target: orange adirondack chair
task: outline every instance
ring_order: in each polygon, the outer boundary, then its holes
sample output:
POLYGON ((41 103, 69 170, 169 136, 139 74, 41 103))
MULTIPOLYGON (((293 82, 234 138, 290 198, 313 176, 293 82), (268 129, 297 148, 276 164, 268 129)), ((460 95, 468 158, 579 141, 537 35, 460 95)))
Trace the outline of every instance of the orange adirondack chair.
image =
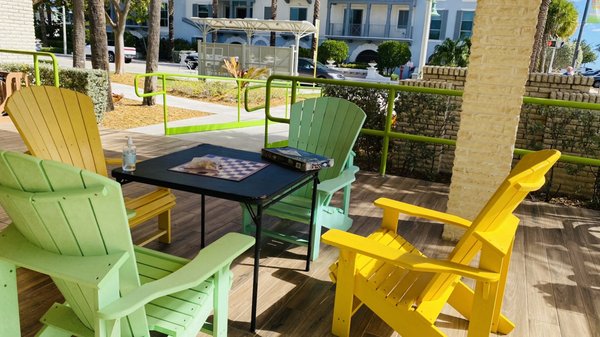
MULTIPOLYGON (((117 162, 105 158, 91 100, 88 96, 71 90, 49 86, 35 86, 22 89, 11 96, 6 105, 6 109, 24 141, 30 153, 38 158, 60 161, 107 176, 107 163, 113 164, 117 162)), ((126 205, 130 215, 129 224, 131 228, 158 216, 158 228, 147 236, 139 240, 136 244, 143 245, 158 238, 162 242, 171 243, 171 210, 175 203, 175 197, 168 189, 161 188, 136 198, 126 199, 126 205)))
POLYGON ((457 216, 383 198, 376 200, 375 204, 384 210, 381 227, 366 238, 353 234, 332 229, 321 237, 323 242, 340 248, 340 260, 330 268, 332 279, 337 282, 332 332, 338 336, 349 336, 351 318, 361 305, 365 304, 391 327, 404 337, 415 336, 446 336, 434 325, 443 307, 448 303, 470 321, 468 337, 488 336, 492 332, 507 334, 514 328, 514 324, 501 314, 501 307, 513 243, 519 220, 513 213, 516 208, 528 193, 542 187, 545 181, 544 175, 560 157, 560 152, 553 150, 543 150, 526 156, 518 163, 473 222, 457 216), (466 229, 465 233, 447 259, 433 259, 426 257, 397 233, 398 220, 400 213, 441 222, 466 229), (472 289, 462 281, 462 276, 476 280, 476 288, 472 289), (480 257, 478 266, 473 268, 470 264, 479 252, 480 257))

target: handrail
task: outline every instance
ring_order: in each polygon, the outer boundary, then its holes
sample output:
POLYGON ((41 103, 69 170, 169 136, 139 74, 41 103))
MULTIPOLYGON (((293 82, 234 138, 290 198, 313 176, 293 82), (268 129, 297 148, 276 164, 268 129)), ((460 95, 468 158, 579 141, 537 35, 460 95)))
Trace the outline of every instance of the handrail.
POLYGON ((37 86, 41 85, 41 81, 40 77, 38 57, 41 56, 46 56, 51 58, 52 60, 54 76, 54 84, 57 88, 60 86, 58 70, 58 62, 55 55, 49 52, 30 51, 16 50, 4 49, 0 49, 0 53, 4 53, 26 55, 32 55, 34 64, 34 72, 35 82, 37 86))
POLYGON ((260 83, 265 84, 265 80, 250 79, 192 74, 175 74, 171 73, 155 72, 156 73, 137 74, 134 79, 134 89, 137 96, 142 98, 146 97, 163 96, 163 123, 166 136, 167 135, 214 130, 230 129, 239 127, 256 126, 262 125, 263 120, 241 121, 241 97, 242 83, 260 83), (168 127, 168 108, 166 103, 167 99, 167 80, 173 78, 209 79, 223 81, 235 81, 237 85, 237 122, 227 122, 223 123, 198 126, 190 126, 168 127), (162 90, 143 94, 139 93, 138 86, 138 82, 139 78, 154 77, 160 78, 162 85, 162 90))
MULTIPOLYGON (((295 88, 299 82, 303 82, 375 89, 388 90, 388 96, 386 122, 384 130, 361 129, 361 134, 383 137, 383 146, 379 174, 385 175, 390 139, 398 139, 442 145, 456 146, 456 140, 396 132, 391 130, 395 96, 398 91, 432 94, 461 97, 464 92, 456 90, 419 87, 394 84, 375 83, 301 77, 282 75, 273 75, 267 79, 266 97, 270 97, 272 82, 277 80, 291 82, 292 92, 291 104, 296 102, 295 88)), ((528 97, 523 97, 523 103, 600 111, 600 104, 528 97)), ((600 166, 600 159, 596 159, 570 155, 562 154, 559 161, 575 164, 595 166, 600 166)), ((271 102, 267 99, 265 103, 265 112, 266 118, 264 147, 269 146, 268 135, 269 122, 290 123, 289 118, 281 118, 270 115, 271 102)), ((533 152, 532 150, 516 148, 513 154, 522 155, 533 152)))

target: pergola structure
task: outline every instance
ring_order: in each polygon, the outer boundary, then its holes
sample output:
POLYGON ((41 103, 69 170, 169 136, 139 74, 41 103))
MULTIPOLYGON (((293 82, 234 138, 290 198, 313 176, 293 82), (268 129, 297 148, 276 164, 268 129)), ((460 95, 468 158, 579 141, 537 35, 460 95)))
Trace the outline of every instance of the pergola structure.
MULTIPOLYGON (((234 30, 246 32, 248 45, 252 44, 252 36, 257 32, 267 32, 292 33, 295 37, 294 73, 297 75, 297 67, 298 63, 300 39, 314 34, 315 38, 318 42, 319 32, 319 23, 318 19, 315 25, 307 21, 277 20, 245 19, 211 18, 204 18, 192 17, 191 21, 195 23, 203 36, 203 43, 206 43, 207 35, 211 32, 221 30, 234 30)), ((314 59, 316 64, 316 50, 315 52, 314 59)), ((206 53, 206 47, 203 52, 206 53)))

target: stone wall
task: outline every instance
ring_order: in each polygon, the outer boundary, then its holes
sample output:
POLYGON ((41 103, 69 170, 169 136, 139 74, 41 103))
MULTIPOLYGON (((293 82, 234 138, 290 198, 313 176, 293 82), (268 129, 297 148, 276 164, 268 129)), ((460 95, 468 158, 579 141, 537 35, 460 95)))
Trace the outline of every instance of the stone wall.
MULTIPOLYGON (((515 147, 534 150, 544 148, 557 148, 565 153, 584 157, 597 158, 600 154, 600 141, 595 140, 600 132, 600 111, 573 109, 524 104, 521 111, 515 147)), ((424 112, 419 120, 409 109, 396 105, 398 117, 396 131, 446 138, 455 140, 460 122, 460 112, 462 101, 461 97, 454 97, 448 100, 448 106, 452 112, 437 108, 437 113, 431 113, 430 109, 421 103, 436 104, 433 99, 415 98, 405 106, 413 105, 424 112), (441 115, 453 117, 444 119, 441 115), (412 122, 406 119, 413 118, 412 122)), ((600 103, 600 95, 588 93, 592 83, 592 79, 579 76, 569 76, 545 74, 530 74, 526 89, 528 96, 580 102, 600 103)), ((568 164, 558 164, 552 178, 553 189, 563 193, 589 198, 594 193, 599 193, 596 183, 598 168, 584 167, 568 164)), ((464 86, 466 68, 434 67, 425 67, 424 72, 424 80, 418 81, 410 80, 400 81, 401 85, 435 88, 458 89, 464 86)), ((423 145, 423 150, 431 155, 431 160, 427 160, 424 155, 420 158, 423 162, 418 169, 427 170, 436 169, 438 174, 447 175, 451 174, 454 157, 454 147, 423 145)), ((402 147, 415 150, 415 145, 402 141, 394 141, 398 153, 394 159, 397 164, 387 165, 392 171, 397 165, 406 166, 401 160, 413 161, 415 156, 406 154, 402 147)))
MULTIPOLYGON (((9 49, 26 50, 30 51, 35 50, 35 41, 34 22, 32 0, 12 0, 8 1, 4 0, 0 2, 0 13, 2 13, 2 17, 0 20, 0 49, 9 49)), ((5 62, 31 62, 32 57, 26 55, 0 54, 0 61, 5 62)))

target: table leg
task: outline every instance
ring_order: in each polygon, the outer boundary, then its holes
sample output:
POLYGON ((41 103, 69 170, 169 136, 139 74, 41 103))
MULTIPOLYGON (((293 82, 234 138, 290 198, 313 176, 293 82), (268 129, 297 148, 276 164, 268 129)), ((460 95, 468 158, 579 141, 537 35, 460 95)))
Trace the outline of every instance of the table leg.
POLYGON ((201 249, 205 248, 205 239, 206 235, 205 226, 205 196, 203 193, 201 196, 201 249))
POLYGON ((256 228, 255 237, 254 267, 253 283, 252 300, 251 314, 250 331, 254 333, 256 329, 257 306, 258 288, 258 282, 260 262, 261 246, 262 222, 262 205, 258 204, 256 210, 256 216, 254 220, 256 228))
POLYGON ((318 176, 315 174, 313 181, 312 199, 311 206, 311 212, 309 224, 308 245, 305 271, 309 271, 310 267, 310 263, 312 254, 312 246, 314 241, 313 236, 314 230, 313 225, 314 227, 314 221, 317 193, 318 180, 318 176))

